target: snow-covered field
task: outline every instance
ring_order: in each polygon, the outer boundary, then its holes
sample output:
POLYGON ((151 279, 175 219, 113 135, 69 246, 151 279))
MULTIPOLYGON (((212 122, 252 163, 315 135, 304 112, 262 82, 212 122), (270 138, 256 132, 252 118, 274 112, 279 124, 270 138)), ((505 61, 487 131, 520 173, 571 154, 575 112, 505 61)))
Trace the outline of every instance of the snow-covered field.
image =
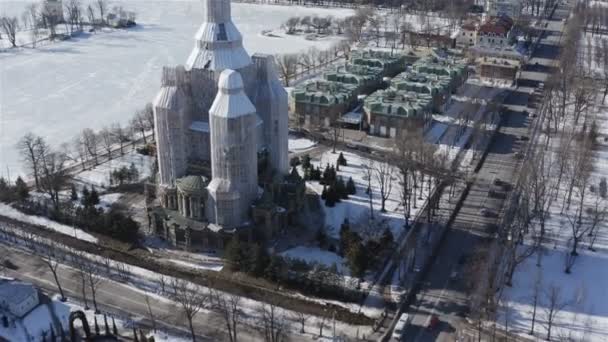
POLYGON ((74 179, 83 183, 86 184, 104 188, 110 186, 110 175, 113 170, 117 170, 123 167, 129 168, 132 163, 137 168, 140 179, 145 179, 151 175, 152 167, 154 161, 154 157, 142 155, 132 150, 125 153, 125 155, 101 164, 89 170, 81 172, 74 177, 74 179))
POLYGON ((321 249, 317 247, 309 247, 299 246, 285 251, 280 254, 284 257, 294 259, 298 259, 312 264, 313 263, 319 264, 329 268, 335 266, 337 270, 340 274, 348 275, 349 273, 348 267, 344 263, 344 259, 335 253, 321 249))
MULTIPOLYGON (((135 111, 151 101, 159 89, 162 66, 184 64, 194 44, 194 35, 203 19, 201 2, 197 0, 181 1, 153 1, 125 0, 110 2, 110 7, 120 3, 127 10, 136 11, 139 26, 131 30, 120 30, 95 34, 87 33, 75 39, 45 46, 35 50, 27 48, 0 52, 0 171, 0 175, 6 176, 8 168, 12 177, 21 172, 22 166, 14 147, 17 140, 24 134, 30 131, 46 138, 54 146, 69 140, 82 129, 87 127, 98 129, 113 122, 127 123, 135 111)), ((303 37, 275 38, 262 35, 262 30, 277 29, 288 17, 311 15, 342 17, 350 15, 352 10, 259 5, 234 3, 232 7, 233 20, 243 35, 245 47, 249 53, 261 52, 273 54, 298 52, 313 46, 323 50, 337 41, 336 37, 318 41, 307 40, 303 37)), ((0 0, 0 14, 20 15, 28 1, 0 0)))
POLYGON ((18 221, 42 226, 56 231, 62 234, 68 235, 86 241, 95 243, 97 242, 97 238, 79 229, 58 223, 44 217, 28 215, 26 215, 4 203, 0 203, 0 214, 18 221))
MULTIPOLYGON (((327 164, 335 165, 340 152, 344 153, 348 166, 341 166, 337 173, 338 177, 342 177, 345 182, 352 176, 357 191, 355 195, 350 195, 348 199, 343 200, 332 208, 326 207, 323 200, 319 197, 323 209, 325 213, 325 226, 326 232, 330 237, 339 239, 340 227, 346 217, 349 221, 352 229, 359 231, 364 235, 379 236, 384 231, 384 227, 388 227, 392 232, 394 236, 398 236, 403 229, 405 221, 400 196, 400 189, 397 170, 393 168, 392 173, 392 186, 386 202, 386 213, 380 212, 381 206, 380 186, 374 170, 372 174, 372 200, 374 215, 374 222, 370 224, 370 211, 369 198, 366 192, 368 183, 366 179, 366 170, 369 165, 372 169, 378 167, 378 163, 350 152, 339 151, 335 154, 328 150, 320 156, 312 159, 311 164, 315 167, 319 166, 323 170, 327 164)), ((318 194, 322 194, 323 186, 316 181, 308 181, 307 186, 318 194)), ((428 189, 425 185, 423 192, 423 199, 426 199, 428 189)), ((417 209, 412 207, 412 218, 416 215, 417 209)), ((418 207, 422 206, 423 200, 418 200, 418 207)))
MULTIPOLYGON (((503 303, 499 321, 504 326, 506 318, 513 332, 527 335, 531 328, 535 288, 539 288, 535 335, 540 338, 546 338, 551 299, 551 293, 559 295, 553 297, 558 308, 551 334, 553 340, 590 341, 595 342, 608 341, 608 277, 605 271, 608 261, 608 199, 600 197, 599 184, 601 179, 608 177, 608 146, 603 138, 608 132, 608 109, 600 104, 602 95, 598 90, 595 104, 590 104, 589 119, 597 123, 600 136, 592 153, 592 169, 585 184, 579 176, 572 188, 572 198, 569 206, 567 199, 571 182, 581 169, 581 152, 576 146, 581 144, 580 139, 568 140, 568 134, 554 133, 548 147, 548 155, 545 168, 551 168, 547 188, 553 192, 552 200, 547 205, 550 214, 546 222, 546 237, 540 252, 540 267, 536 266, 539 255, 538 251, 518 266, 513 278, 513 287, 507 287, 502 299, 503 303), (578 254, 575 258, 569 273, 565 272, 572 255, 574 229, 580 240, 577 250, 578 254), (565 164, 563 177, 559 177, 559 166, 563 160, 565 164), (565 144, 569 141, 569 148, 561 149, 560 144, 565 144)), ((559 122, 560 129, 565 126, 568 133, 573 126, 580 132, 583 118, 575 125, 571 114, 566 119, 559 122)), ((533 241, 526 241, 522 249, 527 248, 533 241)), ((578 53, 582 54, 587 48, 581 48, 578 53)), ((533 223, 538 227, 539 223, 536 218, 533 223)), ((571 112, 573 107, 569 106, 566 111, 571 112)))

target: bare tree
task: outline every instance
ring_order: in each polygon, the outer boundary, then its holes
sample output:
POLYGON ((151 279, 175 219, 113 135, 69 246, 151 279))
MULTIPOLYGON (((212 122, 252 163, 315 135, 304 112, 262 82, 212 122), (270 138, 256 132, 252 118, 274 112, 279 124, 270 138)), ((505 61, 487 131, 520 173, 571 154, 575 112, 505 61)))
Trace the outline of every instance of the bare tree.
POLYGON ((96 4, 98 11, 99 9, 100 17, 100 21, 102 25, 105 23, 105 19, 106 13, 108 9, 108 4, 107 0, 96 0, 95 4, 96 4))
POLYGON ((49 195, 50 198, 55 210, 58 211, 60 203, 59 197, 59 193, 66 184, 69 177, 65 169, 66 156, 62 153, 50 151, 49 147, 41 148, 41 168, 40 187, 43 192, 49 195))
POLYGON ((375 169, 375 178, 379 186, 380 193, 381 199, 381 212, 386 212, 385 204, 391 193, 392 189, 392 183, 394 175, 394 167, 390 163, 386 162, 377 162, 375 169))
POLYGON ((98 315, 99 312, 96 295, 100 285, 103 283, 104 278, 100 276, 100 271, 95 263, 89 260, 84 267, 85 272, 92 298, 95 311, 98 315))
POLYGON ((53 276, 61 297, 61 301, 66 301, 66 298, 58 276, 58 268, 60 263, 64 261, 64 254, 60 250, 59 245, 55 241, 51 240, 48 245, 41 249, 41 254, 40 256, 43 261, 49 268, 53 276))
POLYGON ((306 314, 302 312, 297 311, 293 313, 293 320, 299 323, 300 324, 300 328, 299 332, 302 334, 306 333, 305 332, 305 328, 306 322, 310 317, 306 314))
POLYGON ((80 288, 84 303, 84 309, 87 310, 89 309, 88 303, 87 290, 86 292, 87 284, 87 269, 89 266, 90 261, 86 259, 84 252, 79 250, 73 249, 72 252, 72 262, 75 267, 78 271, 78 275, 80 282, 80 288))
POLYGON ((120 148, 120 154, 124 156, 124 148, 125 144, 129 142, 131 137, 129 133, 129 130, 123 128, 119 123, 116 123, 111 126, 111 130, 116 140, 119 144, 120 148))
POLYGON ((32 40, 32 47, 35 48, 36 46, 39 34, 39 24, 40 16, 38 4, 32 3, 26 6, 26 11, 29 17, 30 25, 30 36, 32 40))
POLYGON ((326 317, 325 316, 321 316, 317 321, 317 325, 319 328, 319 338, 322 338, 323 336, 323 330, 325 326, 326 317))
POLYGON ((98 156, 99 146, 99 140, 97 134, 93 130, 89 128, 85 128, 81 133, 81 140, 84 148, 86 152, 89 157, 93 158, 95 165, 99 164, 98 156))
POLYGON ((548 289, 545 293, 546 301, 545 311, 545 315, 547 334, 546 338, 549 342, 551 339, 551 334, 557 315, 569 304, 565 301, 564 301, 561 295, 561 288, 555 285, 550 285, 548 289))
POLYGON ((141 135, 145 145, 146 143, 147 145, 146 131, 148 128, 146 116, 145 112, 142 110, 138 110, 133 117, 130 122, 131 128, 135 131, 139 132, 141 135))
POLYGON ((5 34, 8 40, 13 48, 17 47, 16 42, 16 35, 19 28, 19 23, 17 17, 0 17, 0 27, 5 34))
POLYGON ((22 137, 17 144, 17 148, 26 167, 34 178, 36 187, 39 191, 40 187, 40 172, 42 153, 46 145, 42 137, 34 135, 33 133, 28 133, 22 137))
POLYGON ((72 159, 77 160, 81 163, 82 170, 85 170, 87 157, 88 156, 86 148, 82 135, 81 134, 76 136, 72 139, 71 146, 72 144, 71 151, 72 149, 74 155, 72 159))
POLYGON ((230 342, 237 342, 238 327, 241 322, 244 313, 240 310, 241 302, 241 297, 237 295, 233 294, 221 293, 217 291, 212 294, 217 304, 220 313, 226 325, 226 328, 229 336, 230 342))
POLYGON ((55 14, 46 2, 41 12, 41 16, 45 27, 49 29, 49 39, 54 40, 56 36, 56 27, 59 23, 59 19, 56 13, 55 14))
POLYGON ((532 316, 531 329, 529 333, 530 335, 534 335, 534 332, 536 320, 537 308, 539 303, 542 287, 542 272, 538 269, 536 275, 533 290, 532 303, 533 301, 533 309, 532 316))
POLYGON ((280 75, 283 79, 285 87, 290 87, 290 82, 295 76, 298 63, 298 54, 282 54, 275 57, 280 75))
POLYGON ((116 137, 113 133, 111 129, 107 127, 105 127, 99 132, 99 136, 101 140, 101 142, 108 156, 108 160, 112 158, 111 152, 112 154, 112 148, 114 144, 116 141, 116 137))
POLYGON ((286 29, 286 33, 289 34, 294 34, 296 29, 300 22, 300 18, 298 17, 290 17, 285 23, 284 25, 286 29))
POLYGON ((590 225, 589 230, 588 236, 590 236, 591 240, 589 244, 588 249, 595 252, 594 246, 596 239, 599 234, 599 230, 602 226, 602 224, 605 220, 608 215, 608 208, 604 202, 606 201, 598 196, 595 201, 594 208, 587 208, 587 217, 590 225))
POLYGON ((66 27, 69 22, 69 30, 70 34, 74 32, 75 28, 82 29, 81 22, 82 24, 82 19, 83 15, 82 6, 79 0, 68 0, 64 5, 66 15, 67 13, 66 27))
POLYGON ((273 303, 266 303, 262 302, 259 307, 261 328, 265 342, 281 342, 286 340, 286 326, 287 324, 284 311, 273 303))
POLYGON ((149 317, 152 324, 153 331, 155 332, 157 331, 156 324, 155 316, 154 315, 151 307, 149 295, 145 294, 144 297, 146 303, 148 314, 149 317))
POLYGON ((152 140, 155 141, 155 126, 154 115, 154 111, 152 103, 147 103, 144 108, 142 112, 143 117, 145 121, 146 127, 147 130, 151 130, 152 132, 152 140))
POLYGON ((95 14, 94 9, 90 3, 87 7, 86 11, 87 13, 87 17, 89 21, 89 24, 93 26, 95 25, 95 14))
POLYGON ((374 176, 375 164, 373 160, 369 160, 368 162, 363 165, 364 169, 364 179, 367 180, 368 184, 367 186, 366 193, 368 195, 368 199, 370 210, 370 219, 372 220, 374 219, 373 202, 373 195, 372 180, 374 176))
POLYGON ((194 342, 196 341, 196 335, 194 330, 193 321, 194 317, 207 305, 209 298, 208 294, 203 292, 199 288, 184 280, 173 278, 170 285, 170 297, 179 304, 182 310, 182 313, 188 322, 192 340, 194 342))

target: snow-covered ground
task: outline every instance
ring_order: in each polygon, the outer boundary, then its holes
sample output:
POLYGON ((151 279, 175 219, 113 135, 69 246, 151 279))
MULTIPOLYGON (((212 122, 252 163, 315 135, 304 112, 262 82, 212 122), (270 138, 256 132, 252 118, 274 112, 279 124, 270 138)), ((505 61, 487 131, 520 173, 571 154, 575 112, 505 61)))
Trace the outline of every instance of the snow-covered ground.
MULTIPOLYGON (((151 1, 125 0, 111 1, 110 6, 123 5, 125 9, 137 12, 137 21, 140 25, 133 29, 82 35, 74 39, 34 49, 26 48, 0 52, 0 175, 6 176, 8 167, 13 178, 23 169, 15 147, 16 141, 25 133, 30 131, 44 137, 54 146, 68 141, 84 127, 98 129, 114 122, 127 123, 135 111, 153 100, 160 87, 162 66, 184 64, 194 44, 194 36, 203 19, 201 2, 197 0, 173 1, 151 1)), ((343 17, 353 14, 351 9, 327 9, 233 3, 232 8, 233 20, 243 35, 245 47, 249 53, 294 53, 314 46, 325 50, 340 38, 335 38, 313 41, 300 36, 277 38, 262 35, 262 31, 277 28, 289 17, 311 15, 343 17)), ((19 17, 29 0, 17 1, 0 0, 0 12, 19 17)))
POLYGON ((347 276, 349 273, 348 267, 344 263, 344 259, 335 253, 321 249, 317 247, 309 247, 299 246, 285 251, 281 253, 281 256, 292 259, 298 259, 306 262, 310 264, 319 264, 329 268, 333 267, 334 265, 339 273, 347 276))
MULTIPOLYGON (((391 190, 386 201, 386 213, 380 212, 381 204, 380 187, 376 171, 372 172, 372 200, 374 215, 374 222, 370 224, 370 212, 369 197, 366 193, 368 183, 366 179, 366 170, 369 165, 372 169, 380 165, 370 159, 345 151, 339 151, 335 154, 328 150, 320 156, 314 158, 310 161, 315 167, 319 166, 322 170, 328 165, 335 165, 340 152, 344 153, 348 166, 340 166, 337 176, 342 177, 345 182, 352 176, 357 191, 355 195, 350 195, 348 199, 343 200, 332 208, 326 207, 323 200, 319 197, 323 209, 325 213, 325 226, 326 232, 330 237, 338 239, 340 228, 346 217, 350 221, 351 228, 361 232, 365 236, 379 236, 383 232, 385 227, 389 228, 395 237, 403 230, 405 221, 400 198, 400 189, 397 170, 393 168, 392 173, 392 183, 391 190)), ((323 185, 316 181, 307 181, 307 187, 320 195, 323 189, 323 185)), ((423 191, 423 199, 426 199, 428 189, 425 184, 423 191)), ((416 215, 417 209, 412 207, 412 218, 416 215)), ((418 209, 422 204, 424 200, 418 200, 418 209)))
POLYGON ((140 180, 147 178, 151 175, 152 167, 154 161, 154 157, 142 155, 130 149, 125 155, 101 164, 89 170, 81 172, 74 177, 75 180, 82 182, 82 183, 104 188, 110 186, 110 175, 113 170, 117 170, 123 167, 129 168, 132 163, 134 164, 138 171, 140 180))
POLYGON ((0 203, 0 214, 18 221, 42 226, 56 231, 62 234, 68 235, 86 241, 95 243, 98 241, 97 238, 79 229, 64 225, 40 216, 27 215, 3 203, 0 203))
POLYGON ((317 143, 307 138, 300 137, 296 137, 291 135, 289 136, 288 145, 288 150, 291 152, 303 152, 310 149, 315 146, 317 145, 317 143))
MULTIPOLYGON (((546 223, 546 237, 541 249, 540 258, 540 267, 536 266, 539 255, 538 251, 517 267, 513 280, 513 287, 507 287, 503 295, 499 321, 503 326, 507 318, 512 331, 526 336, 531 328, 535 287, 538 282, 539 291, 535 333, 538 338, 546 338, 551 288, 555 288, 559 293, 556 303, 560 309, 555 315, 555 322, 551 334, 553 339, 599 342, 608 340, 608 296, 606 292, 608 285, 608 277, 605 271, 608 261, 608 223, 605 216, 600 219, 593 234, 589 235, 588 231, 593 223, 593 210, 604 211, 608 208, 608 199, 599 196, 599 184, 601 179, 608 177, 608 146, 603 138, 608 132, 608 109, 601 104, 601 92, 598 91, 595 105, 589 106, 590 120, 595 120, 600 134, 592 159, 593 169, 590 173, 589 181, 582 186, 577 181, 573 188, 571 204, 567 206, 567 195, 571 178, 581 166, 577 165, 580 152, 575 147, 581 140, 572 140, 571 147, 564 152, 558 146, 568 140, 557 133, 553 134, 548 147, 545 168, 551 169, 547 184, 548 191, 554 191, 549 208, 549 216, 546 223), (578 222, 578 211, 582 204, 583 209, 580 224, 584 232, 577 249, 578 255, 575 259, 570 274, 566 273, 566 261, 570 258, 573 244, 573 228, 578 222), (566 161, 563 177, 559 177, 559 162, 566 161), (581 189, 585 189, 584 200, 581 205, 581 189), (589 249, 592 242, 595 252, 589 249)), ((581 130, 583 118, 575 125, 571 115, 559 121, 559 128, 566 126, 566 133, 575 127, 577 132, 581 130)), ((579 55, 588 50, 584 46, 586 39, 583 38, 583 46, 579 51, 579 55)), ((522 249, 526 248, 533 242, 528 238, 522 249)), ((539 223, 536 218, 533 223, 538 227, 539 223)), ((567 111, 571 111, 573 106, 568 106, 567 111)), ((544 133, 539 141, 544 142, 544 133)))

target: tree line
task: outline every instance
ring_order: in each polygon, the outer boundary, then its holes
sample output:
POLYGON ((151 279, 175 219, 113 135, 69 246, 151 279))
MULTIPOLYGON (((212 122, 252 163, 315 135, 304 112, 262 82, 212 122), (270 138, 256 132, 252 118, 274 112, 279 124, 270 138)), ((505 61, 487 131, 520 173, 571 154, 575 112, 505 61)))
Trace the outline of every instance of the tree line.
MULTIPOLYGON (((48 39, 54 40, 59 36, 57 33, 57 27, 62 24, 65 26, 65 32, 70 36, 77 32, 82 32, 85 25, 89 25, 94 30, 101 27, 108 26, 108 13, 119 17, 134 22, 135 18, 135 12, 126 12, 122 6, 114 6, 110 9, 108 0, 96 0, 85 7, 80 0, 68 0, 63 2, 62 15, 56 12, 53 3, 43 1, 41 4, 35 3, 28 4, 20 16, 4 16, 0 17, 0 30, 5 36, 12 48, 17 47, 17 36, 20 31, 28 30, 32 46, 34 49, 42 33, 41 30, 48 30, 48 39)), ((0 34, 0 39, 2 39, 2 34, 0 34)))

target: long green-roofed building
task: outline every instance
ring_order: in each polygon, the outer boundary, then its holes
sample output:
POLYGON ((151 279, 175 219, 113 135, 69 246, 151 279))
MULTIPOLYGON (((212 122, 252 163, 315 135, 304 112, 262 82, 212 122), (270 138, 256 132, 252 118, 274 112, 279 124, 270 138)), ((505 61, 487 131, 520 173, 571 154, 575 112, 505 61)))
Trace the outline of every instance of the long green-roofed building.
POLYGON ((341 115, 349 110, 356 103, 357 95, 357 86, 352 84, 323 80, 311 80, 297 86, 293 91, 292 95, 295 103, 295 112, 300 124, 306 127, 315 126, 328 127, 341 115))
POLYGON ((371 67, 363 65, 358 65, 346 64, 324 74, 325 80, 356 85, 358 94, 366 94, 381 87, 383 79, 383 69, 378 67, 371 67))
POLYGON ((360 65, 382 69, 382 75, 385 77, 392 77, 406 69, 405 68, 405 59, 403 55, 383 51, 365 50, 354 50, 351 54, 350 63, 354 65, 360 65))
POLYGON ((366 119, 369 125, 369 134, 376 135, 394 137, 402 135, 415 128, 423 128, 430 123, 433 111, 433 106, 432 102, 433 98, 430 94, 425 94, 408 91, 400 91, 390 88, 389 89, 376 91, 365 99, 364 108, 366 119))

